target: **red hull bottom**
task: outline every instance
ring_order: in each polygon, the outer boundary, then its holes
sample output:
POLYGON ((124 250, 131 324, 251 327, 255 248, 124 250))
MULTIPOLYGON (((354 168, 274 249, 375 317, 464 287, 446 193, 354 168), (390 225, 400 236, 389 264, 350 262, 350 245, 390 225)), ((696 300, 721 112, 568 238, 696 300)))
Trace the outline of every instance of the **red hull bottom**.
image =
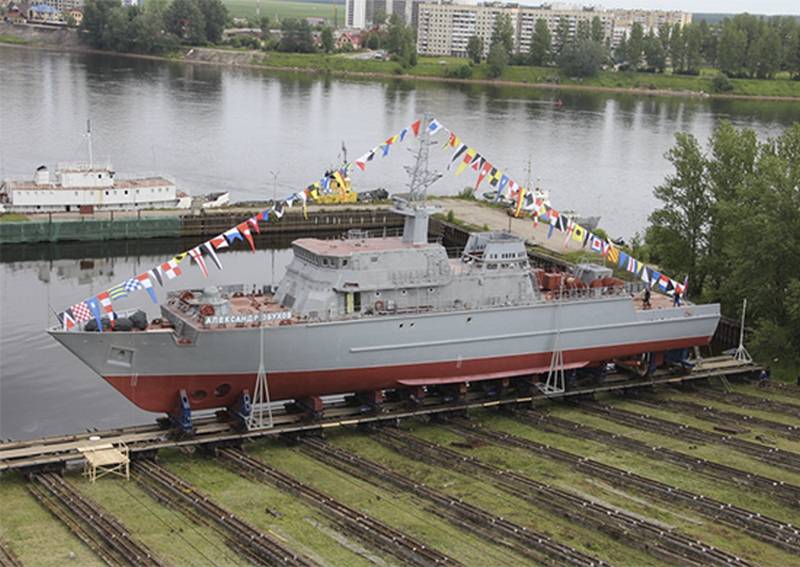
MULTIPOLYGON (((534 354, 406 365, 313 371, 274 372, 267 374, 270 396, 273 401, 356 392, 467 381, 475 381, 547 373, 551 359, 551 353, 534 354)), ((145 410, 155 412, 171 412, 176 408, 179 392, 183 388, 189 395, 191 407, 196 410, 225 407, 233 404, 244 389, 254 392, 256 373, 234 374, 221 373, 197 375, 164 375, 110 376, 104 377, 110 384, 136 405, 145 410)), ((565 351, 564 362, 567 367, 575 368, 593 365, 620 358, 647 352, 655 352, 708 344, 711 337, 690 338, 565 351)))

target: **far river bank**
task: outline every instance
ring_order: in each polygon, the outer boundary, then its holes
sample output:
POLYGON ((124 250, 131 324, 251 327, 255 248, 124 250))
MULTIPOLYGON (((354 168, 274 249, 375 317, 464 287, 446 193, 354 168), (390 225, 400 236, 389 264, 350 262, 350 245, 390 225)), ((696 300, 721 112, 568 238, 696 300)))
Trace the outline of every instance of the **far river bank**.
POLYGON ((508 67, 500 79, 485 78, 485 64, 471 67, 471 78, 453 76, 463 67, 467 66, 466 60, 450 57, 421 57, 417 67, 404 70, 392 61, 357 59, 338 55, 285 53, 225 48, 193 47, 180 53, 161 56, 103 51, 90 48, 81 43, 75 31, 61 28, 0 23, 0 45, 26 49, 44 49, 85 53, 106 54, 130 58, 243 68, 312 74, 322 72, 332 76, 361 78, 383 80, 387 79, 498 86, 523 87, 539 89, 623 94, 643 96, 693 97, 727 99, 789 101, 800 100, 800 81, 778 79, 770 80, 731 79, 735 91, 728 93, 711 93, 711 77, 689 77, 640 73, 604 72, 596 78, 581 80, 561 77, 556 69, 515 66, 508 67))

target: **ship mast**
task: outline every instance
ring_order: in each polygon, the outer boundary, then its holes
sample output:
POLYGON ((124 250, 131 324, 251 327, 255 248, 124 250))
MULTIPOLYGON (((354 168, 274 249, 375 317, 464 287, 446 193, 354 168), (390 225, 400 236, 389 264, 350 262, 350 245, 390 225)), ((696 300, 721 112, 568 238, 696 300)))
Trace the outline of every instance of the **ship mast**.
POLYGON ((419 146, 416 152, 414 165, 405 167, 410 179, 408 185, 409 189, 408 200, 408 204, 425 204, 428 187, 441 178, 442 174, 430 171, 429 168, 429 151, 431 144, 429 132, 430 117, 426 114, 424 116, 422 130, 419 137, 419 146))
POLYGON ((404 216, 405 220, 403 234, 403 242, 415 244, 426 244, 428 240, 428 224, 429 216, 439 208, 426 204, 427 189, 443 175, 429 170, 429 149, 432 144, 429 133, 430 117, 425 114, 422 124, 419 140, 419 146, 416 152, 414 164, 405 168, 410 177, 408 185, 409 191, 406 195, 394 195, 395 205, 393 211, 404 216))
POLYGON ((87 135, 88 143, 89 165, 89 169, 92 170, 93 168, 93 153, 91 133, 91 120, 87 118, 87 135))

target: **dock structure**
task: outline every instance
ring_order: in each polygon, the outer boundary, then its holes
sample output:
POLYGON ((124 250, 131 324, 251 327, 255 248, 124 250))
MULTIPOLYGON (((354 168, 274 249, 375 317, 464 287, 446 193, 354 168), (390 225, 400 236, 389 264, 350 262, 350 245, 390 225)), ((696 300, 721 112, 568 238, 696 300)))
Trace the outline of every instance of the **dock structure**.
MULTIPOLYGON (((347 426, 386 423, 414 417, 439 415, 475 409, 528 404, 553 398, 538 391, 529 394, 494 397, 476 392, 455 403, 431 396, 418 406, 410 409, 404 402, 392 402, 384 404, 382 413, 364 414, 360 407, 338 402, 329 404, 324 410, 322 419, 309 422, 306 415, 276 410, 272 427, 238 432, 234 423, 218 421, 214 416, 195 419, 195 435, 188 438, 173 438, 168 431, 156 424, 130 427, 89 433, 0 443, 0 471, 19 470, 60 469, 70 464, 85 464, 87 460, 84 450, 90 437, 100 437, 103 443, 116 447, 127 446, 133 459, 138 454, 152 453, 164 448, 196 446, 211 446, 251 439, 323 431, 347 426)), ((761 368, 753 364, 743 364, 728 356, 703 359, 691 371, 678 374, 668 370, 659 370, 646 379, 634 379, 622 371, 610 374, 604 384, 572 389, 558 395, 556 399, 569 399, 606 392, 622 392, 628 390, 727 377, 755 375, 761 368)))
MULTIPOLYGON (((245 208, 233 208, 211 213, 177 215, 177 211, 137 211, 102 213, 84 217, 71 214, 34 215, 31 220, 19 222, 11 221, 0 223, 0 245, 28 243, 46 243, 75 241, 134 240, 157 238, 183 238, 215 236, 250 218, 257 211, 245 208)), ((346 206, 313 207, 306 216, 299 208, 287 212, 279 222, 260 222, 259 227, 263 234, 305 234, 342 232, 352 229, 368 230, 385 229, 400 229, 403 225, 403 219, 382 206, 350 205, 346 206)))

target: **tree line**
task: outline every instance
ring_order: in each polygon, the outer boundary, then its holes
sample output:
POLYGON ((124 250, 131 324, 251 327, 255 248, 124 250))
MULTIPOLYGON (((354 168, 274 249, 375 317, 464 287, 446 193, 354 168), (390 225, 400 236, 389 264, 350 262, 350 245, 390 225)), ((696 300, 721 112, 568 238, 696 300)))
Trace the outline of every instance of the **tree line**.
MULTIPOLYGON (((553 34, 544 18, 536 21, 527 54, 515 50, 511 23, 509 15, 501 14, 495 18, 491 46, 502 46, 504 54, 499 53, 500 47, 493 54, 491 47, 487 59, 490 76, 497 76, 507 64, 557 67, 569 76, 593 76, 607 65, 623 70, 663 73, 669 68, 675 74, 698 75, 704 66, 715 68, 728 77, 770 79, 783 70, 800 81, 800 22, 794 17, 775 17, 765 18, 744 14, 723 20, 719 25, 711 25, 704 21, 683 26, 666 23, 645 33, 642 25, 636 21, 614 50, 600 17, 579 21, 575 33, 571 32, 568 18, 561 18, 553 34)), ((468 38, 467 55, 475 63, 481 63, 484 51, 483 41, 478 35, 468 38)))
POLYGON ((729 123, 723 123, 712 133, 706 149, 692 134, 678 133, 675 144, 666 155, 675 170, 654 192, 663 205, 651 214, 643 248, 635 252, 675 275, 688 274, 690 295, 703 301, 720 302, 725 315, 739 317, 743 299, 748 299, 747 324, 754 329, 749 347, 765 360, 778 359, 783 367, 800 366, 800 166, 800 124, 795 124, 777 137, 761 141, 753 130, 735 128, 729 123))
POLYGON ((220 0, 150 0, 143 6, 121 6, 118 0, 87 0, 84 9, 84 17, 80 27, 83 38, 95 48, 125 52, 156 54, 172 51, 182 43, 201 45, 220 42, 228 17, 227 9, 220 0))
MULTIPOLYGON (((116 0, 87 0, 84 10, 84 18, 80 28, 82 37, 94 48, 125 52, 160 54, 176 50, 181 44, 194 45, 219 44, 223 38, 223 32, 228 21, 228 12, 221 0, 150 0, 143 6, 123 6, 116 0)), ((336 48, 333 29, 327 25, 315 30, 305 19, 289 18, 276 22, 268 18, 263 18, 257 23, 261 29, 260 37, 236 37, 229 41, 231 46, 296 53, 333 52, 336 48), (280 33, 273 33, 276 28, 280 33)), ((392 15, 387 25, 374 28, 364 34, 364 44, 371 49, 383 49, 404 68, 416 65, 417 57, 415 33, 396 15, 392 15)))

